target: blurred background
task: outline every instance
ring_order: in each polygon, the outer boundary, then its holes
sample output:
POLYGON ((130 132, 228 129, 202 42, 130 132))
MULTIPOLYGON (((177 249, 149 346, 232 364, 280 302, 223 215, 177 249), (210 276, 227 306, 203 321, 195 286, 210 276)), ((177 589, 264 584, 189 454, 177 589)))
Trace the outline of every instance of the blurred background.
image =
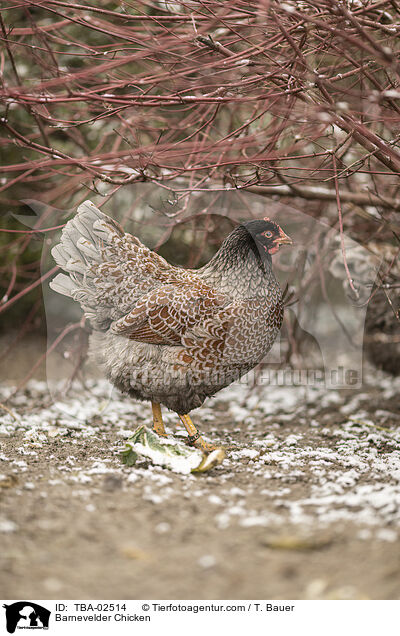
POLYGON ((87 330, 77 310, 46 293, 48 282, 56 270, 49 253, 61 229, 82 201, 89 199, 173 263, 194 268, 205 264, 237 222, 253 217, 272 216, 296 239, 296 250, 281 253, 275 263, 284 287, 288 283, 293 310, 287 310, 276 365, 298 368, 321 365, 321 351, 312 334, 310 308, 322 307, 349 341, 360 338, 370 362, 392 374, 398 374, 400 355, 399 305, 400 163, 399 8, 393 2, 237 2, 232 5, 211 0, 179 2, 92 2, 88 4, 5 0, 0 11, 1 60, 0 179, 0 345, 3 377, 23 387, 30 378, 44 376, 47 363, 58 353, 49 374, 57 376, 61 359, 68 359, 70 379, 75 377, 86 354, 87 330), (357 308, 362 318, 354 323, 348 313, 338 314, 337 305, 357 308))

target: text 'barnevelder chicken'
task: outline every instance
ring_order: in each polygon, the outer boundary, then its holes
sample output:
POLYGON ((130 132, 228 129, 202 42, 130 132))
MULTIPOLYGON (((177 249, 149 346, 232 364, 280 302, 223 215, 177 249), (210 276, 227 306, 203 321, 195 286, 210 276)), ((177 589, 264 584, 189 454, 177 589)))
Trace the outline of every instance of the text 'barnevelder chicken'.
POLYGON ((60 243, 51 251, 55 261, 67 274, 58 274, 50 284, 52 289, 79 302, 93 329, 90 339, 90 354, 117 388, 135 398, 152 401, 154 430, 160 435, 165 436, 160 404, 164 405, 177 413, 188 431, 188 442, 208 452, 212 447, 203 440, 187 413, 201 405, 204 400, 243 375, 259 363, 270 349, 281 327, 283 316, 282 293, 272 270, 271 255, 278 251, 280 244, 292 244, 291 240, 276 223, 268 219, 248 221, 234 229, 208 264, 196 271, 173 266, 160 256, 143 245, 136 237, 124 232, 118 224, 87 201, 79 207, 76 216, 64 227, 60 243))

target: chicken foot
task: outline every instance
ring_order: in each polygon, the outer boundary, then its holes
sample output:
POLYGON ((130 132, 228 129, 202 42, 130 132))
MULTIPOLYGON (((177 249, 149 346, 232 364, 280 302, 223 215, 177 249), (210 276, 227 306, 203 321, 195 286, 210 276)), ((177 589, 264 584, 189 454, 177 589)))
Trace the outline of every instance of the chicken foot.
POLYGON ((183 415, 178 415, 184 425, 188 433, 188 441, 189 445, 194 446, 208 453, 215 450, 221 450, 221 447, 211 444, 205 441, 187 413, 183 415))

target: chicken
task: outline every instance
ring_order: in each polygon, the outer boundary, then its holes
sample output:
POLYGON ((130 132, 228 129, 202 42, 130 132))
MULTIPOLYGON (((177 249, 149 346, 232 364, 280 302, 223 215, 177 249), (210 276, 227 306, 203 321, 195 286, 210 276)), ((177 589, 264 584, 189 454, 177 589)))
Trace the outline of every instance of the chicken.
POLYGON ((136 399, 152 401, 153 427, 157 435, 166 436, 161 411, 161 404, 177 413, 188 432, 188 442, 207 452, 216 448, 205 442, 187 414, 203 404, 204 400, 246 373, 262 360, 273 344, 281 327, 283 316, 282 293, 271 267, 271 254, 276 253, 281 244, 292 244, 291 240, 276 223, 268 219, 249 221, 235 228, 209 263, 200 269, 193 270, 172 266, 163 258, 143 245, 137 238, 127 233, 113 220, 88 201, 80 206, 75 217, 65 225, 60 243, 51 250, 55 261, 64 272, 57 275, 49 285, 52 289, 79 302, 93 330, 90 336, 89 352, 111 382, 120 390, 136 399))

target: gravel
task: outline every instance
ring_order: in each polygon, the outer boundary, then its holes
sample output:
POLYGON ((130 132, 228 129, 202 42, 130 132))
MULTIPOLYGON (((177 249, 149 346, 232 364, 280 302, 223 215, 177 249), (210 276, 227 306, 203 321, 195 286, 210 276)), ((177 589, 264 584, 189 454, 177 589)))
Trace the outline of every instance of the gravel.
MULTIPOLYGON (((310 387, 263 387, 259 394, 249 391, 244 383, 230 386, 192 414, 206 438, 227 448, 227 458, 209 473, 182 475, 140 459, 131 469, 121 463, 119 454, 139 424, 150 424, 150 407, 119 395, 106 381, 91 380, 85 388, 75 383, 67 396, 57 395, 57 386, 35 381, 6 403, 9 411, 0 410, 0 512, 2 598, 260 598, 283 599, 310 598, 398 598, 400 591, 400 417, 400 380, 375 372, 360 389, 336 391, 310 387)), ((164 414, 169 434, 185 437, 173 413, 164 414)), ((4 385, 0 392, 0 402, 4 402, 12 389, 4 385)))

